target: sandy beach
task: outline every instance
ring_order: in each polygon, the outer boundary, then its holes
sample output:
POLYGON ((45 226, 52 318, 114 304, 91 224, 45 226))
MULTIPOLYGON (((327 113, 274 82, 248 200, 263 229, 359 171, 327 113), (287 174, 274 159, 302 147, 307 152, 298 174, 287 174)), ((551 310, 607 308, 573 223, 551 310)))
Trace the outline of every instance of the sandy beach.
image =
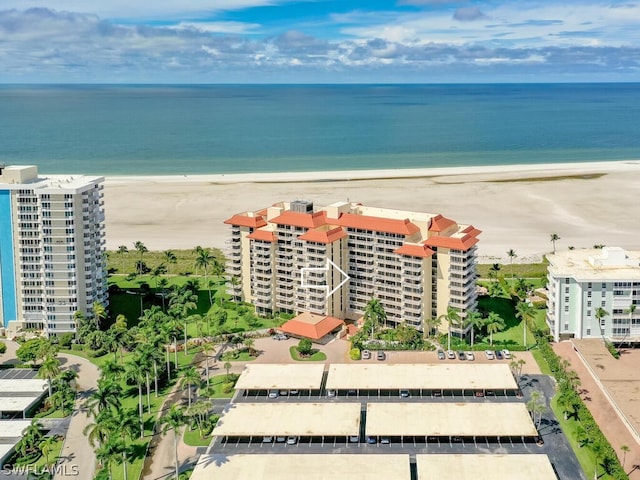
POLYGON ((637 249, 640 228, 640 160, 611 162, 450 168, 244 174, 225 175, 106 177, 105 188, 107 248, 114 249, 121 245, 131 246, 140 239, 150 250, 189 249, 196 246, 224 248, 230 230, 222 222, 234 213, 262 208, 278 201, 305 199, 322 205, 346 199, 374 206, 439 213, 464 224, 472 224, 483 231, 479 245, 480 261, 506 259, 506 250, 515 249, 519 261, 533 261, 552 250, 549 234, 556 233, 562 238, 556 243, 559 249, 571 246, 578 248, 600 244, 637 249))

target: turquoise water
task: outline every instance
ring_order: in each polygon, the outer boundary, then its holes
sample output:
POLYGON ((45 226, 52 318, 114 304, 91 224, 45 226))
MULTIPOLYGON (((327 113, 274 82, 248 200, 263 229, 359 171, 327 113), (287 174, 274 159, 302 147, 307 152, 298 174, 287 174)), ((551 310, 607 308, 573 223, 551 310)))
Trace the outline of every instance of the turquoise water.
POLYGON ((83 173, 116 175, 191 174, 463 166, 640 159, 640 84, 502 84, 498 85, 352 85, 155 86, 0 86, 0 161, 9 164, 38 164, 42 173, 83 173))

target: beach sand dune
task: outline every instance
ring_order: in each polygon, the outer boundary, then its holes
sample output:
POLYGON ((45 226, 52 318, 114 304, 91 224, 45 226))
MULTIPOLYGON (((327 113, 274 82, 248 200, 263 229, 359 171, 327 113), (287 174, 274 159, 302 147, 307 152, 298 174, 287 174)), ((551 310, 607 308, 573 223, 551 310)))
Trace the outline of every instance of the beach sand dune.
POLYGON ((561 238, 557 247, 591 247, 596 244, 612 245, 637 249, 640 230, 640 161, 614 162, 370 171, 324 172, 150 177, 107 177, 105 184, 105 200, 107 235, 107 248, 114 249, 121 245, 131 247, 139 239, 151 250, 192 248, 196 246, 224 248, 230 231, 223 221, 234 213, 257 209, 284 200, 305 199, 323 205, 341 200, 349 200, 382 207, 440 213, 461 223, 472 224, 483 231, 478 249, 482 261, 504 260, 508 249, 515 249, 520 261, 536 260, 551 250, 550 233, 557 233, 561 238))

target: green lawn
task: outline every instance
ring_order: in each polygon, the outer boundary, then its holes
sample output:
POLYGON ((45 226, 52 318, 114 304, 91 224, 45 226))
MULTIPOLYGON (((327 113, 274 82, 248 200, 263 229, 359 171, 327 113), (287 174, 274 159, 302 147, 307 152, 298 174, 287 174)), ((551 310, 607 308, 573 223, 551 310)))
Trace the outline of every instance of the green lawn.
MULTIPOLYGON (((557 404, 557 395, 551 400, 551 406, 554 413, 557 418, 562 430, 567 438, 585 474, 588 479, 593 478, 594 474, 594 458, 589 449, 580 447, 577 440, 576 430, 579 423, 571 417, 569 420, 564 420, 564 414, 562 410, 557 404)), ((611 478, 607 475, 603 475, 597 478, 602 479, 611 478)))
POLYGON ((208 446, 211 442, 212 436, 210 435, 204 438, 200 437, 199 429, 192 430, 188 427, 184 431, 183 439, 186 444, 192 446, 208 446))
POLYGON ((550 368, 546 360, 540 351, 536 348, 530 350, 532 355, 539 367, 542 374, 552 375, 550 368))
POLYGON ((317 351, 307 358, 300 358, 298 355, 297 346, 291 346, 289 350, 292 359, 298 361, 322 361, 326 360, 326 354, 320 351, 317 351))
POLYGON ((228 394, 223 391, 224 384, 228 383, 226 374, 221 374, 210 378, 209 387, 203 394, 210 398, 232 398, 234 391, 233 388, 228 394))
MULTIPOLYGON (((150 251, 143 254, 142 259, 150 269, 154 269, 159 265, 164 263, 167 268, 170 275, 187 276, 196 272, 195 261, 197 255, 194 250, 171 250, 177 257, 175 264, 167 263, 164 257, 164 253, 160 251, 150 251)), ((140 255, 134 248, 133 242, 125 246, 129 249, 129 253, 119 254, 115 251, 111 250, 107 250, 107 266, 109 271, 120 274, 128 274, 135 272, 136 262, 140 259, 140 255)), ((218 249, 209 247, 210 253, 224 263, 225 259, 223 253, 218 249)))
MULTIPOLYGON (((502 264, 498 274, 508 278, 512 276, 525 278, 525 279, 530 280, 534 278, 546 277, 548 272, 548 263, 546 258, 540 263, 513 263, 513 266, 508 262, 502 264)), ((489 271, 493 264, 477 264, 477 271, 481 278, 489 278, 489 271)))
POLYGON ((226 362, 227 361, 231 362, 238 361, 242 361, 246 362, 256 360, 257 356, 250 355, 248 351, 244 350, 240 351, 236 350, 226 352, 222 355, 221 360, 226 362))
MULTIPOLYGON (((524 346, 524 323, 515 317, 515 309, 511 299, 503 297, 497 297, 483 296, 478 299, 478 308, 483 311, 488 312, 496 312, 505 322, 505 330, 498 332, 493 335, 494 344, 496 343, 502 346, 511 347, 520 346, 524 346)), ((536 344, 534 336, 528 328, 527 330, 527 348, 531 348, 536 344)), ((483 341, 489 343, 488 335, 483 341)))

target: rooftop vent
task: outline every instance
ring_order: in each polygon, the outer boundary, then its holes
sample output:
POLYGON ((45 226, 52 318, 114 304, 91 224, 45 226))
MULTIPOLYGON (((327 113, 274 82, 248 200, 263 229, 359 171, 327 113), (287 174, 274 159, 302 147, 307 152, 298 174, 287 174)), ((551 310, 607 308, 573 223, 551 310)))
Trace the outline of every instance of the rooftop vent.
POLYGON ((294 212, 303 213, 313 213, 313 202, 309 201, 301 200, 296 200, 291 203, 290 210, 294 212))

